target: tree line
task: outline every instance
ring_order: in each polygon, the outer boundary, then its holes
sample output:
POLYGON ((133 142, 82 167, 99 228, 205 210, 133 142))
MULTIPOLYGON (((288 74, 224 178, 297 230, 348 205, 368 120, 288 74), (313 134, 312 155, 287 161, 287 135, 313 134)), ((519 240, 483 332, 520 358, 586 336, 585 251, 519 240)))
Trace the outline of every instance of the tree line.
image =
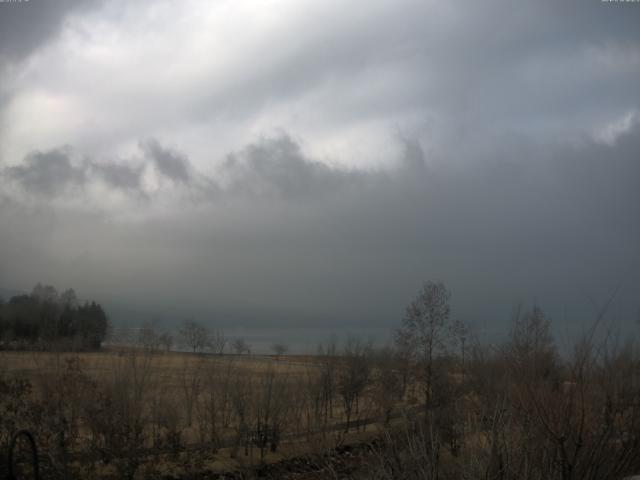
MULTIPOLYGON (((137 347, 149 353, 170 352, 177 349, 195 354, 204 353, 219 355, 226 353, 235 353, 236 355, 251 354, 252 350, 251 344, 244 337, 228 338, 222 330, 209 328, 205 325, 193 319, 186 319, 175 332, 158 328, 153 321, 147 321, 139 328, 114 328, 109 338, 110 342, 115 346, 129 345, 137 347)), ((278 357, 288 352, 288 345, 278 341, 271 346, 271 350, 278 357)))
POLYGON ((93 301, 80 303, 73 288, 59 294, 55 287, 38 283, 33 289, 31 293, 13 296, 6 303, 0 300, 0 349, 25 349, 48 350, 57 349, 78 351, 99 349, 108 332, 109 320, 101 305, 93 301))

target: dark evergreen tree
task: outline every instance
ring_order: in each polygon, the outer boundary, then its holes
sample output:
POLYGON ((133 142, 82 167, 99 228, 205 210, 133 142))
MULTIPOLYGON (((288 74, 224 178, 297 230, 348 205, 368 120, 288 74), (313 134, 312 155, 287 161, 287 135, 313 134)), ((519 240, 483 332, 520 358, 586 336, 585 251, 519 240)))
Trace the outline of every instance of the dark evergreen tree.
POLYGON ((73 347, 74 349, 95 350, 99 349, 106 336, 108 328, 108 318, 102 307, 94 301, 79 306, 74 291, 70 288, 59 297, 54 287, 48 286, 44 287, 38 284, 31 295, 18 295, 11 298, 7 304, 0 304, 0 348, 23 349, 65 347, 73 347))

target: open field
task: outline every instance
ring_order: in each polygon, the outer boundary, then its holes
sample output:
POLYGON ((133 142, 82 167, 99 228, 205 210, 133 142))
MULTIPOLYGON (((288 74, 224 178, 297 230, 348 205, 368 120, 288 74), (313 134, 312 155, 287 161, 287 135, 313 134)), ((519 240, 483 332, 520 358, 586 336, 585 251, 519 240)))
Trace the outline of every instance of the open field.
POLYGON ((326 368, 335 369, 340 362, 336 359, 288 356, 211 355, 178 353, 149 354, 132 348, 92 353, 0 352, 0 373, 6 383, 27 381, 29 385, 13 399, 20 404, 26 395, 39 409, 41 415, 23 418, 23 426, 35 432, 42 450, 52 452, 64 444, 63 454, 52 454, 58 464, 50 467, 85 475, 89 471, 116 478, 130 476, 151 469, 157 474, 186 475, 189 470, 236 471, 253 466, 333 449, 347 442, 362 441, 382 418, 382 413, 362 391, 356 395, 358 404, 347 416, 344 405, 339 399, 333 383, 322 378, 326 368))
MULTIPOLYGON (((112 349, 94 353, 0 352, 0 445, 7 449, 14 432, 29 430, 37 443, 42 478, 165 479, 217 478, 324 479, 477 479, 515 480, 520 478, 570 480, 591 479, 620 480, 640 470, 640 359, 637 348, 582 342, 571 357, 561 358, 538 312, 517 321, 510 341, 498 347, 475 345, 464 355, 443 354, 426 357, 406 354, 401 343, 394 349, 376 350, 366 343, 352 338, 340 349, 326 344, 316 356, 270 356, 163 353, 142 348, 112 349)), ((17 444, 17 467, 30 469, 25 442, 17 444)))
MULTIPOLYGON (((222 355, 170 352, 149 356, 149 367, 154 374, 158 374, 170 384, 175 383, 185 367, 206 366, 212 367, 233 364, 235 368, 246 372, 261 373, 273 368, 279 372, 296 375, 302 375, 317 365, 312 356, 288 356, 280 358, 268 355, 238 355, 228 354, 222 355)), ((141 349, 122 349, 112 348, 102 352, 69 353, 0 351, 0 369, 5 374, 16 376, 38 377, 38 375, 54 373, 71 359, 79 359, 86 374, 97 379, 112 372, 120 367, 124 359, 131 355, 143 356, 141 349)))

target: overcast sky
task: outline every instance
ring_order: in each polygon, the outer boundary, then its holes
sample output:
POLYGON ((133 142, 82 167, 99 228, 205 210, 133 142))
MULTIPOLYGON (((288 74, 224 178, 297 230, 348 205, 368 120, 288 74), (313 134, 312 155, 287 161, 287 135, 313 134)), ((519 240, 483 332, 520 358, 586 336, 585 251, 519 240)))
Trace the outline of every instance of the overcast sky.
POLYGON ((0 4, 0 288, 28 290, 39 281, 76 289, 80 296, 112 304, 114 321, 132 321, 126 309, 178 321, 187 316, 227 328, 312 328, 323 331, 383 331, 394 327, 424 280, 443 280, 452 290, 454 315, 473 324, 479 332, 500 334, 516 302, 537 302, 552 315, 560 332, 575 332, 593 320, 594 310, 618 290, 610 317, 624 328, 640 331, 640 164, 640 3, 616 3, 597 0, 485 1, 481 2, 284 0, 262 1, 32 1, 0 4))

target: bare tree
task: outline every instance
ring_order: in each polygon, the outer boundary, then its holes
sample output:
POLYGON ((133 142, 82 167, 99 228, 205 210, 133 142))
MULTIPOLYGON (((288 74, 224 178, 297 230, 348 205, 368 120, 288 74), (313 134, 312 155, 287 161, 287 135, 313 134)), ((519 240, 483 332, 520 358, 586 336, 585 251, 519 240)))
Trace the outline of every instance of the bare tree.
POLYGON ((144 460, 143 456, 145 432, 150 420, 147 406, 150 399, 155 397, 157 377, 152 374, 152 356, 147 352, 141 355, 134 352, 118 357, 118 362, 110 373, 112 377, 103 379, 93 393, 94 398, 85 405, 86 409, 83 416, 86 422, 86 428, 89 434, 89 447, 108 462, 113 462, 117 469, 119 478, 133 479, 138 469, 144 460))
POLYGON ((163 332, 159 337, 159 342, 166 352, 170 352, 173 346, 174 340, 173 336, 171 333, 167 332, 163 332))
POLYGON ((312 420, 316 422, 321 422, 324 428, 328 425, 329 418, 333 417, 334 399, 337 393, 336 383, 337 384, 339 360, 337 350, 337 340, 334 335, 325 343, 319 343, 317 351, 317 368, 308 371, 304 380, 305 386, 304 388, 306 396, 305 400, 306 406, 305 410, 307 430, 310 431, 312 424, 312 420))
POLYGON ((137 344, 147 351, 151 353, 156 353, 159 349, 161 343, 160 340, 160 336, 157 332, 152 322, 145 322, 138 332, 137 344))
POLYGON ((346 345, 343 356, 343 364, 339 371, 338 386, 338 390, 343 400, 344 411, 346 416, 346 424, 345 431, 349 431, 353 413, 358 413, 359 403, 360 398, 366 387, 370 379, 371 371, 371 364, 370 360, 371 352, 371 344, 363 342, 355 338, 349 338, 346 345))
POLYGON ((409 304, 401 326, 396 333, 396 342, 400 350, 406 351, 414 361, 420 365, 421 369, 420 379, 423 385, 425 401, 425 411, 428 415, 433 394, 432 390, 434 373, 433 369, 435 356, 445 350, 452 337, 452 326, 450 320, 450 308, 449 303, 450 293, 444 284, 440 282, 426 282, 416 298, 409 304))
POLYGON ((208 330, 204 326, 193 320, 185 320, 180 331, 180 336, 182 344, 192 350, 193 353, 201 351, 207 346, 209 339, 209 335, 208 330))
POLYGON ((518 377, 521 381, 524 376, 536 379, 550 376, 557 371, 559 360, 551 329, 551 321, 545 315, 541 308, 536 305, 530 310, 524 311, 520 304, 515 310, 512 328, 510 334, 510 340, 507 346, 507 353, 517 370, 518 377))
POLYGON ((240 446, 244 444, 245 448, 245 455, 248 455, 250 435, 250 430, 252 411, 252 403, 250 400, 252 396, 252 385, 250 380, 244 375, 236 375, 230 389, 230 398, 234 421, 232 423, 235 433, 235 439, 231 454, 232 458, 236 457, 240 446))
POLYGON ((460 369, 463 382, 465 378, 465 367, 467 352, 467 344, 470 334, 469 326, 461 320, 454 320, 451 326, 451 333, 453 338, 453 342, 458 344, 460 355, 460 369))
POLYGON ((223 332, 219 330, 215 330, 210 336, 209 334, 208 343, 208 347, 214 354, 222 355, 227 344, 227 340, 223 332))
POLYGON ((517 308, 509 340, 501 349, 473 346, 468 367, 468 384, 473 395, 467 396, 472 406, 467 412, 470 430, 483 432, 483 446, 471 441, 465 453, 464 473, 459 474, 460 478, 535 479, 572 480, 629 478, 640 470, 640 381, 639 356, 631 345, 620 348, 606 336, 602 341, 596 342, 594 331, 601 319, 600 315, 594 326, 576 346, 574 354, 562 362, 557 352, 551 330, 551 323, 538 306, 528 310, 517 308))
POLYGON ((282 433, 283 428, 289 412, 288 391, 288 379, 286 374, 276 372, 270 365, 267 371, 261 375, 260 382, 253 396, 253 441, 260 450, 261 461, 264 457, 265 451, 268 445, 273 453, 277 450, 282 433))
POLYGON ((271 348, 272 350, 278 358, 283 355, 288 351, 288 347, 286 344, 282 343, 275 343, 277 344, 273 344, 271 348))
POLYGON ((233 343, 233 348, 236 353, 240 355, 244 353, 250 354, 251 349, 249 344, 246 342, 244 338, 237 338, 233 343))
POLYGON ((374 400, 383 413, 385 426, 389 423, 392 411, 395 405, 397 405, 403 396, 403 375, 402 366, 398 360, 398 354, 390 348, 384 348, 374 352, 373 364, 375 367, 375 373, 373 393, 374 400))
POLYGON ((202 359, 196 359, 194 364, 193 357, 184 357, 180 379, 180 383, 185 400, 184 405, 185 409, 187 426, 191 427, 193 420, 193 415, 194 407, 202 389, 204 364, 202 359))
POLYGON ((200 436, 203 442, 207 441, 212 444, 214 451, 220 445, 222 438, 222 433, 229 425, 231 389, 232 381, 236 373, 234 367, 233 358, 228 356, 226 360, 207 362, 203 375, 204 379, 201 398, 197 404, 200 436))
MULTIPOLYGON (((450 317, 450 309, 449 302, 451 294, 442 282, 426 282, 416 297, 408 306, 401 326, 396 333, 396 343, 401 351, 407 352, 417 368, 417 377, 422 385, 424 397, 424 429, 429 448, 428 452, 431 478, 438 478, 440 465, 440 452, 442 441, 441 430, 437 424, 438 417, 435 412, 436 408, 442 409, 445 405, 442 400, 451 398, 448 394, 436 399, 434 393, 434 387, 437 380, 443 387, 447 386, 446 373, 435 371, 435 363, 437 358, 447 351, 449 345, 454 337, 454 330, 450 317)), ((443 389, 441 393, 445 393, 449 389, 443 389)))

